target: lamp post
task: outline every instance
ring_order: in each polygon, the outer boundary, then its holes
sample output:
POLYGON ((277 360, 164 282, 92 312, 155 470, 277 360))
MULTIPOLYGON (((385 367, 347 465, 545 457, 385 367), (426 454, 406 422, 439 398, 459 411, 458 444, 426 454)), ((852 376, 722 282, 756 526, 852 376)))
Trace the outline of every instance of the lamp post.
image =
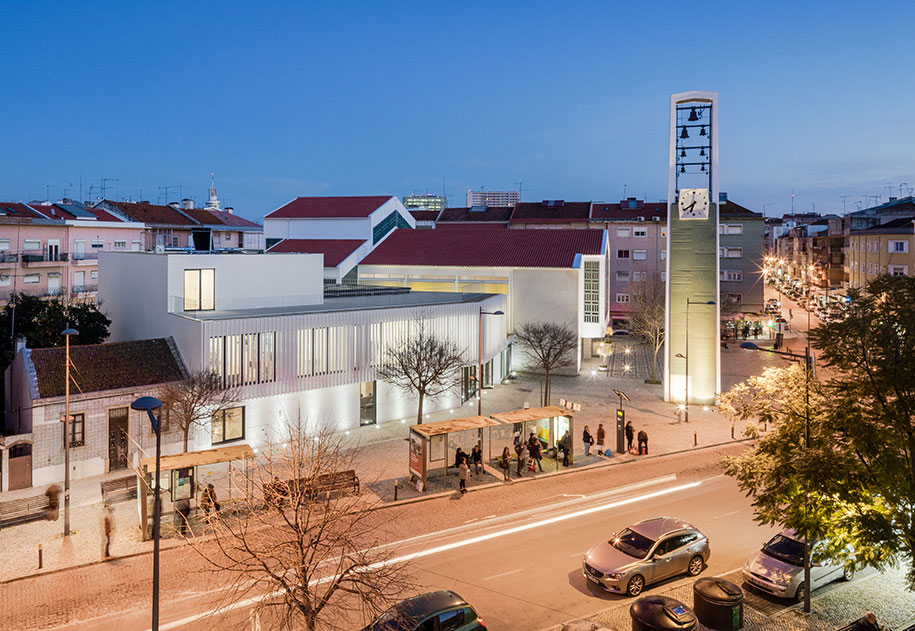
POLYGON ((482 401, 483 379, 483 315, 494 315, 492 316, 504 315, 504 311, 498 310, 491 312, 486 312, 480 306, 479 317, 479 329, 478 336, 479 346, 478 363, 479 371, 477 376, 478 398, 478 416, 482 416, 482 401))
MULTIPOLYGON (((808 340, 803 357, 795 353, 762 348, 751 342, 743 342, 739 347, 750 350, 768 352, 796 359, 803 359, 805 366, 805 440, 804 449, 809 452, 811 439, 810 430, 810 376, 812 369, 812 358, 808 340)), ((805 528, 804 537, 804 555, 803 559, 804 569, 804 613, 810 613, 810 548, 808 536, 805 528)), ((805 512, 808 507, 805 502, 805 512)))
POLYGON ((70 529, 70 460, 69 456, 70 438, 70 357, 69 352, 71 335, 78 335, 78 331, 69 327, 60 333, 65 337, 65 360, 66 364, 65 371, 65 410, 63 430, 65 463, 64 498, 64 518, 63 534, 66 538, 71 534, 70 529))
POLYGON ((685 392, 684 396, 685 414, 685 422, 689 423, 689 395, 690 391, 689 384, 689 307, 694 304, 699 305, 715 305, 715 301, 694 301, 687 296, 686 319, 685 354, 677 353, 676 356, 685 359, 685 392))
MULTIPOLYGON (((140 411, 146 411, 153 429, 156 435, 156 463, 155 474, 153 522, 153 535, 154 545, 153 568, 152 619, 151 631, 158 631, 159 607, 159 558, 160 536, 161 507, 160 486, 160 471, 161 431, 160 420, 153 414, 153 410, 161 408, 162 402, 154 397, 146 396, 138 399, 131 403, 131 408, 140 411)), ((143 528, 147 527, 143 523, 143 528)))

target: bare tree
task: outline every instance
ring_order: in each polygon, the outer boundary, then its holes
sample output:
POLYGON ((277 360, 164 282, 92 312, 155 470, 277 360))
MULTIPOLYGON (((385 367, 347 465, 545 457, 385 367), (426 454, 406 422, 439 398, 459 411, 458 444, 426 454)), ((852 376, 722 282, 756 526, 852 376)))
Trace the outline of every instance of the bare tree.
POLYGON ((657 367, 658 355, 665 341, 666 287, 658 275, 653 274, 645 281, 636 283, 632 297, 633 311, 629 319, 630 332, 639 337, 651 346, 653 353, 650 376, 650 382, 657 383, 657 367))
POLYGON ((378 502, 349 488, 328 492, 328 481, 336 475, 353 469, 355 451, 343 449, 340 438, 325 429, 311 433, 299 417, 289 422, 279 442, 264 446, 246 474, 237 473, 233 481, 233 497, 242 496, 232 510, 206 516, 207 526, 190 537, 194 548, 222 580, 229 579, 224 597, 226 604, 247 600, 252 603, 254 619, 264 619, 264 628, 322 630, 351 629, 376 616, 411 587, 407 564, 395 558, 383 537, 391 517, 376 510, 378 502))
POLYGON ((207 427, 213 415, 234 405, 238 398, 237 388, 225 388, 221 378, 211 372, 204 370, 193 373, 185 380, 167 384, 161 392, 164 413, 168 413, 168 423, 181 429, 183 437, 183 450, 188 452, 189 433, 193 426, 207 427))
POLYGON ((421 424, 423 419, 423 407, 426 399, 435 399, 460 386, 459 370, 465 363, 462 350, 451 339, 440 337, 430 330, 428 322, 421 317, 413 321, 410 332, 394 342, 386 351, 383 359, 377 369, 378 377, 418 397, 417 424, 421 424))
POLYGON ((551 393, 551 374, 557 370, 574 364, 578 347, 578 335, 568 324, 552 322, 530 322, 521 325, 515 333, 517 339, 520 343, 524 352, 544 374, 544 391, 543 404, 549 404, 551 393))

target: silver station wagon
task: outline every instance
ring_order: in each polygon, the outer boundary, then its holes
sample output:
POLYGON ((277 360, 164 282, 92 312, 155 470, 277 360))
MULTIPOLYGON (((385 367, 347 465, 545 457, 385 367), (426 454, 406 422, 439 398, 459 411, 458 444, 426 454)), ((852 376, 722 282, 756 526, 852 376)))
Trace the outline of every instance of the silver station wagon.
POLYGON ((710 556, 710 550, 708 538, 691 525, 681 520, 669 517, 659 517, 636 523, 611 536, 610 540, 591 548, 585 555, 583 561, 583 573, 586 578, 612 592, 637 596, 648 585, 682 573, 695 576, 701 573, 710 556))

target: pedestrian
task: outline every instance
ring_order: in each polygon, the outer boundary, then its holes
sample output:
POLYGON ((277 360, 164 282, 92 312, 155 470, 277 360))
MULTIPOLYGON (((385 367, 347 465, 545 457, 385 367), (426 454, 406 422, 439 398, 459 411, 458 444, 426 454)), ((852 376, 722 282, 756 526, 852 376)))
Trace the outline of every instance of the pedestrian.
POLYGON ((110 550, 111 538, 113 530, 113 526, 112 511, 110 506, 106 506, 103 521, 103 528, 105 539, 104 558, 110 558, 110 550))
POLYGON ((793 319, 793 309, 789 308, 789 321, 792 321, 793 319))
POLYGON ((56 521, 59 516, 59 505, 60 487, 56 484, 52 484, 46 489, 45 494, 48 498, 48 509, 46 515, 46 519, 50 521, 56 521))
POLYGON ((590 455, 590 451, 591 447, 594 443, 594 439, 589 430, 588 426, 586 425, 583 430, 582 439, 584 446, 584 455, 586 456, 590 455))
POLYGON ((481 472, 483 464, 482 461, 482 451, 479 445, 475 445, 472 449, 470 456, 470 461, 473 465, 475 474, 479 474, 481 472))
POLYGON ((880 631, 881 629, 874 613, 869 611, 862 618, 856 621, 855 626, 855 631, 880 631))
POLYGON ((212 483, 209 483, 203 490, 201 495, 200 508, 204 513, 208 517, 211 510, 218 514, 221 507, 217 500, 215 489, 212 483))
POLYGON ((503 476, 506 481, 510 479, 510 449, 506 446, 503 450, 500 460, 500 465, 503 471, 503 476))
POLYGON ((188 522, 191 510, 190 501, 187 499, 180 499, 174 503, 174 516, 175 528, 179 534, 186 534, 188 527, 188 522))
POLYGON ((531 460, 530 465, 531 471, 534 471, 534 464, 543 473, 542 462, 542 447, 539 439, 535 438, 531 443, 529 450, 531 460))
POLYGON ((605 443, 605 431, 602 423, 600 423, 596 435, 596 442, 599 454, 603 454, 605 443))
POLYGON ((459 482, 461 495, 467 492, 466 485, 469 472, 469 468, 467 464, 466 460, 462 460, 459 466, 459 482))
POLYGON ((648 455, 648 435, 644 430, 640 430, 637 435, 638 441, 638 455, 648 455))
POLYGON ((520 452, 518 458, 517 473, 519 477, 522 477, 524 467, 526 467, 529 454, 528 448, 526 444, 522 443, 520 452))
POLYGON ((516 434, 514 437, 514 449, 516 456, 520 457, 522 445, 520 434, 516 434))
POLYGON ((459 467, 461 463, 467 461, 467 454, 458 446, 455 456, 454 467, 459 467))
POLYGON ((627 443, 626 451, 631 453, 634 436, 634 428, 631 421, 627 421, 627 423, 624 429, 627 443))
POLYGON ((568 429, 564 434, 560 441, 560 448, 562 452, 563 456, 563 466, 569 466, 569 452, 571 448, 571 439, 568 429))

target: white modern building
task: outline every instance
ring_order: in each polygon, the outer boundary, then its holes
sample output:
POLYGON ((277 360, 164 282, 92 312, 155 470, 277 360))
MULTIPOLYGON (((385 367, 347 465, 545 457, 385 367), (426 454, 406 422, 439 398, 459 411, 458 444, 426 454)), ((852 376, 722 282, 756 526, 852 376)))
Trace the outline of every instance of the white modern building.
POLYGON ((478 191, 468 190, 466 194, 466 207, 485 206, 511 207, 520 202, 520 191, 478 191))
MULTIPOLYGON (((325 297, 322 256, 311 254, 221 255, 199 254, 104 253, 100 258, 102 271, 99 295, 112 321, 111 341, 172 337, 189 372, 209 370, 220 376, 227 386, 239 389, 238 409, 214 421, 213 427, 198 432, 193 443, 195 449, 241 440, 253 445, 277 438, 286 420, 299 416, 308 422, 340 430, 373 423, 416 419, 416 400, 389 384, 376 381, 375 369, 390 346, 405 338, 420 319, 439 335, 454 340, 464 351, 467 364, 462 370, 462 387, 448 396, 427 403, 426 411, 458 408, 463 404, 475 405, 475 376, 478 359, 480 311, 506 311, 506 296, 479 293, 451 294, 368 288, 325 297)), ((483 326, 484 387, 508 376, 510 357, 504 326, 487 326, 489 317, 483 326)))

